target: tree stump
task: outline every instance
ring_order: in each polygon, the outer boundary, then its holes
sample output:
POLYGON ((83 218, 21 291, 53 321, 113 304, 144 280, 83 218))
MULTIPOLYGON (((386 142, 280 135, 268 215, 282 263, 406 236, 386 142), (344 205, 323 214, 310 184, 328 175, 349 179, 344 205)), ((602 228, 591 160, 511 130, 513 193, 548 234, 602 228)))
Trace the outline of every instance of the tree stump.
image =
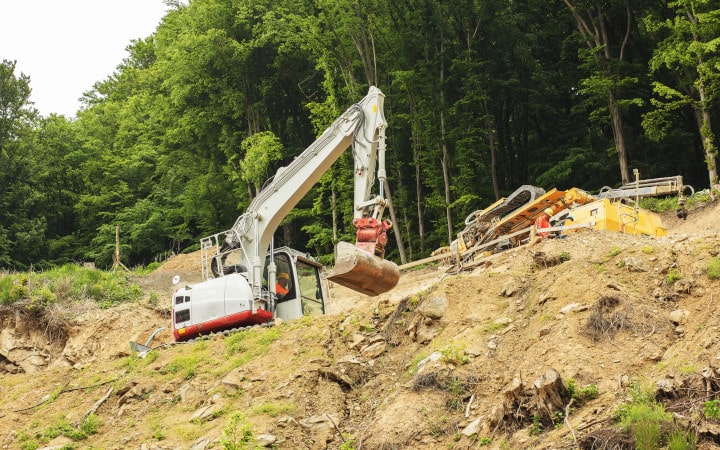
POLYGON ((564 414, 564 410, 565 406, 570 399, 570 395, 557 371, 553 369, 548 369, 544 375, 535 380, 534 385, 536 391, 538 412, 546 423, 555 423, 557 418, 555 413, 559 411, 564 414))

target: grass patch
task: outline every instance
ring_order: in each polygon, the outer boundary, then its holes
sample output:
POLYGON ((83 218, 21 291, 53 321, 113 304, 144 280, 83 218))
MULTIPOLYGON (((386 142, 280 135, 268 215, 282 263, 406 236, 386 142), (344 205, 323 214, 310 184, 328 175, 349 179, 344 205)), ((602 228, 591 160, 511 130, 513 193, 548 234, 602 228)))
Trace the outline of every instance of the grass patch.
POLYGON ((665 278, 666 283, 668 284, 672 284, 679 280, 683 278, 682 272, 679 269, 675 268, 670 268, 665 278))
POLYGON ((708 277, 712 280, 716 280, 720 279, 720 257, 713 257, 710 261, 706 271, 708 277))
POLYGON ((295 408, 294 405, 286 403, 263 403, 252 408, 250 412, 250 416, 261 415, 267 415, 271 417, 277 417, 282 414, 291 414, 295 412, 295 408))
POLYGON ((20 302, 28 309, 43 310, 57 303, 68 304, 86 301, 92 301, 102 308, 112 307, 124 302, 138 301, 143 293, 138 285, 130 281, 129 274, 121 272, 109 272, 81 267, 73 264, 68 264, 41 272, 34 272, 0 275, 0 305, 10 305, 20 302))
POLYGON ((267 328, 254 328, 234 333, 225 338, 226 352, 228 357, 234 356, 233 360, 237 367, 243 365, 257 357, 266 354, 269 350, 270 345, 281 337, 283 332, 284 325, 267 328))
POLYGON ((620 407, 615 416, 623 430, 633 433, 636 444, 636 449, 643 450, 660 449, 663 438, 663 434, 661 425, 672 420, 672 415, 666 412, 663 405, 655 401, 652 388, 640 382, 634 382, 630 388, 631 401, 620 407))
POLYGON ((463 344, 456 345, 452 344, 448 344, 439 351, 442 355, 441 360, 447 363, 457 365, 461 365, 468 364, 470 361, 469 357, 465 354, 465 345, 463 344))

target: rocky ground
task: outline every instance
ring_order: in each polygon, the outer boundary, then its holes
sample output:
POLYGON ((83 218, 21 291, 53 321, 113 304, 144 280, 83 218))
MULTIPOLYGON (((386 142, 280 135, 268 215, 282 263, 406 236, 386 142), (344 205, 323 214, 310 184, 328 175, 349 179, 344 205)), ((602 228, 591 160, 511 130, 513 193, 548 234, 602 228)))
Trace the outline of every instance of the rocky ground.
POLYGON ((699 448, 720 448, 713 440, 720 435, 720 425, 694 421, 706 393, 719 391, 720 341, 719 281, 707 276, 707 267, 720 250, 719 202, 694 210, 685 222, 669 215, 664 220, 669 236, 656 238, 591 231, 506 252, 469 272, 449 276, 443 267, 433 266, 405 273, 394 291, 371 298, 335 285, 328 314, 190 344, 172 345, 169 331, 160 331, 150 345, 157 348, 143 357, 131 354, 129 341, 144 343, 154 330, 169 326, 169 299, 175 274, 186 284, 200 280, 197 255, 177 256, 139 281, 147 300, 103 311, 90 306, 63 324, 35 322, 16 310, 2 312, 0 377, 0 448, 203 449, 270 447, 293 449, 367 449, 436 448, 559 449, 586 448, 590 439, 617 434, 612 415, 627 401, 631 384, 637 381, 660 387, 661 394, 672 400, 677 421, 697 427, 706 441, 699 448), (598 398, 570 405, 562 388, 571 378, 577 386, 597 386, 598 398))

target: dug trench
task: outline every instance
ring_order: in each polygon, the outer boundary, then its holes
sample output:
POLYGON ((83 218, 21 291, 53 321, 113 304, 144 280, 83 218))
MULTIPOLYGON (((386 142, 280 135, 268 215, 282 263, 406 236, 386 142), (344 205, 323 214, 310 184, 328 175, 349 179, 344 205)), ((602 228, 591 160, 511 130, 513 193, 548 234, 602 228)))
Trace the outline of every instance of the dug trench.
POLYGON ((686 220, 664 217, 669 236, 655 238, 585 230, 562 239, 506 251, 489 264, 458 275, 447 275, 446 268, 434 266, 404 273, 396 289, 373 298, 333 285, 328 314, 175 346, 168 330, 157 334, 148 353, 132 354, 129 341, 143 343, 157 329, 169 326, 169 299, 175 274, 188 284, 196 281, 200 271, 196 255, 178 255, 152 273, 136 280, 146 294, 143 301, 102 310, 89 303, 37 314, 21 307, 3 307, 0 356, 0 445, 4 448, 200 449, 269 447, 293 449, 506 448, 512 449, 635 448, 633 436, 617 424, 617 416, 640 382, 652 387, 653 396, 673 415, 669 423, 696 431, 702 448, 720 448, 720 421, 703 415, 703 404, 716 398, 720 389, 720 311, 716 305, 720 283, 709 271, 720 249, 720 204, 712 203, 692 212, 686 220))

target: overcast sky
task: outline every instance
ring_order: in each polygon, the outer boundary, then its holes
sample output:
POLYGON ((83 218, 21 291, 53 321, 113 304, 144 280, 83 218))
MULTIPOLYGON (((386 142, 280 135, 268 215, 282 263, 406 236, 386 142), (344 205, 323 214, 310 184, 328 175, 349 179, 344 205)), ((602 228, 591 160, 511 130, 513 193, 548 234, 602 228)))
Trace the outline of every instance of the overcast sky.
POLYGON ((107 78, 128 54, 125 49, 132 39, 145 38, 154 32, 168 8, 161 0, 0 0, 0 60, 17 60, 16 77, 21 73, 30 76, 31 100, 43 116, 52 113, 73 117, 80 106, 78 99, 97 82, 107 78))

